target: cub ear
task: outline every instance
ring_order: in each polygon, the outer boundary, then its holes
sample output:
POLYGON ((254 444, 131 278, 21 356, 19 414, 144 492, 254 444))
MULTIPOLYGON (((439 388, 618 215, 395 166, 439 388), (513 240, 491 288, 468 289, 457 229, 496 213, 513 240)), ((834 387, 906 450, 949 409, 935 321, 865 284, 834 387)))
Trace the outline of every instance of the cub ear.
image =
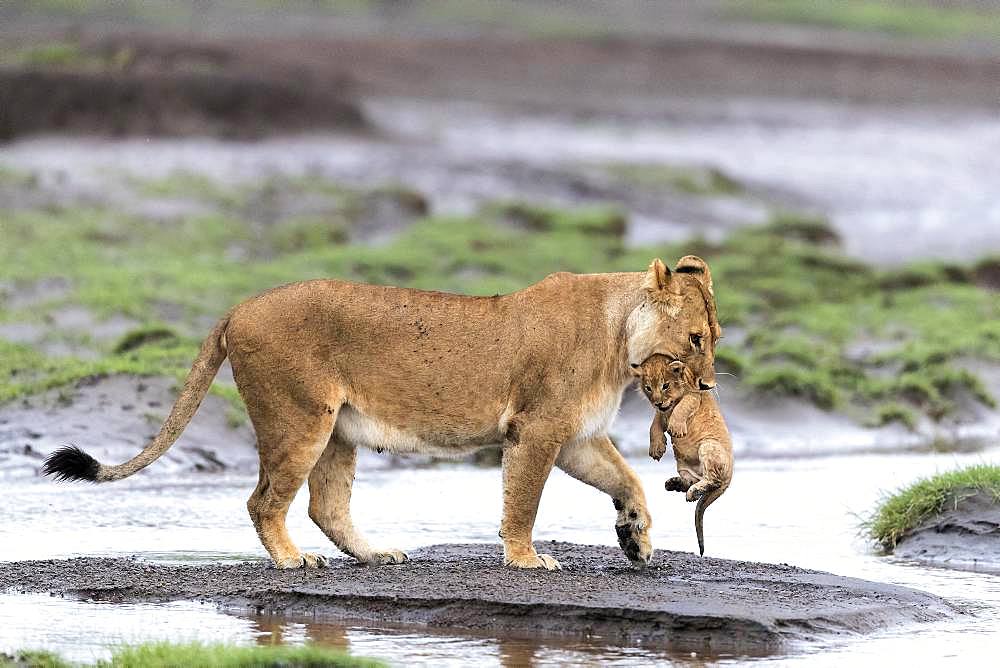
POLYGON ((644 288, 649 291, 654 292, 662 291, 670 284, 671 273, 659 257, 652 261, 647 270, 644 282, 644 288))
POLYGON ((714 296, 713 284, 710 270, 706 262, 698 256, 691 255, 687 255, 678 260, 675 270, 678 273, 683 273, 690 274, 697 278, 705 287, 710 295, 714 296))
POLYGON ((678 361, 674 361, 669 364, 669 368, 674 375, 679 376, 683 372, 684 366, 683 362, 678 361))

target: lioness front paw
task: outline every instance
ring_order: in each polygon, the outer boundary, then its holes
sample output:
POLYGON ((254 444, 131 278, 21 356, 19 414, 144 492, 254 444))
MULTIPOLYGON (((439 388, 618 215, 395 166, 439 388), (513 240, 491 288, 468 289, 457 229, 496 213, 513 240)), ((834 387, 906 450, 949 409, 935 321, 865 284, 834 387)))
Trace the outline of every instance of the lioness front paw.
POLYGON ((542 568, 550 571, 557 570, 561 570, 561 566, 557 560, 551 556, 546 554, 530 554, 527 555, 505 558, 505 565, 517 568, 527 569, 542 568))
POLYGON ((280 559, 275 561, 275 567, 281 570, 303 568, 324 568, 328 566, 328 562, 327 558, 321 555, 313 553, 303 553, 297 556, 292 556, 280 559))
POLYGON ((410 558, 404 552, 394 549, 373 552, 363 561, 370 565, 391 565, 406 563, 410 558))
POLYGON ((620 547, 634 567, 645 568, 651 559, 653 551, 648 531, 650 524, 649 514, 644 509, 636 508, 623 508, 619 513, 615 528, 616 533, 620 547))

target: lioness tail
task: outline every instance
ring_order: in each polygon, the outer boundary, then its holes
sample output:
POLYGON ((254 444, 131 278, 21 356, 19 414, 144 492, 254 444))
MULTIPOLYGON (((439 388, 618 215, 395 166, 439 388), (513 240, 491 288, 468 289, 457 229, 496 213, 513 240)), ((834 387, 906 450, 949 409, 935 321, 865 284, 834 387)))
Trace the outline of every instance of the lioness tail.
POLYGON ((58 449, 45 460, 42 470, 44 475, 54 475, 57 480, 83 480, 93 482, 108 482, 128 477, 150 464, 164 454, 174 443, 189 423, 208 391, 214 378, 227 354, 224 344, 223 336, 229 320, 228 315, 219 321, 204 341, 179 395, 156 437, 136 456, 123 464, 112 466, 103 465, 77 447, 67 446, 58 449))
POLYGON ((695 525, 700 554, 702 557, 704 554, 703 520, 705 509, 722 495, 726 489, 724 485, 712 489, 703 494, 697 501, 695 512, 695 525))

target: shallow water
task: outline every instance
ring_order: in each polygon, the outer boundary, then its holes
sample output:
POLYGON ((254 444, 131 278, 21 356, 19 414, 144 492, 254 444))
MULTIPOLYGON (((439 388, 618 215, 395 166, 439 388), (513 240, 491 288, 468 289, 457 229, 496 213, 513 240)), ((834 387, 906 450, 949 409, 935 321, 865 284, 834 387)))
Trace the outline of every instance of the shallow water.
MULTIPOLYGON (((870 509, 881 493, 937 471, 998 458, 1000 451, 974 455, 943 454, 846 456, 804 460, 739 460, 732 488, 706 515, 706 549, 710 556, 787 563, 922 589, 946 597, 970 613, 950 622, 798 645, 770 657, 697 657, 669 655, 655 648, 605 646, 596 640, 542 640, 487 637, 460 632, 359 624, 325 624, 309 620, 227 615, 208 606, 188 603, 128 605, 96 604, 39 596, 0 597, 0 650, 41 645, 81 660, 106 656, 107 644, 162 638, 296 643, 312 640, 349 648, 354 653, 383 657, 395 663, 510 665, 575 663, 609 665, 651 661, 825 663, 840 665, 889 656, 917 665, 961 654, 963 659, 991 653, 1000 639, 1000 576, 925 567, 871 554, 857 534, 858 515, 870 509)), ((38 481, 11 484, 0 512, 0 559, 13 560, 91 555, 136 555, 145 559, 179 562, 204 559, 264 558, 243 505, 255 481, 249 478, 196 478, 182 482, 160 482, 154 473, 111 486, 59 485, 38 481)), ((444 542, 495 542, 500 510, 500 471, 493 469, 446 466, 398 471, 361 471, 356 484, 354 517, 377 544, 408 549, 444 542)), ((540 551, 546 539, 615 545, 614 512, 607 497, 555 471, 542 498, 535 535, 540 551)), ((654 516, 653 540, 656 547, 690 551, 696 547, 691 505, 661 490, 668 465, 636 461, 654 516)), ((291 509, 289 527, 302 548, 337 553, 306 517, 306 495, 301 493, 291 509)))

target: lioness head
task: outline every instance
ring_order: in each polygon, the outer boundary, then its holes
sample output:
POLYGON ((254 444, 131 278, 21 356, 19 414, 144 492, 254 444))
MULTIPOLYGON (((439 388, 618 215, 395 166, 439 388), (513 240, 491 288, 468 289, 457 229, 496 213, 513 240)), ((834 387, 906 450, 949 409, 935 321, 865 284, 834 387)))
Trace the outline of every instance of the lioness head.
POLYGON ((697 391, 696 379, 688 366, 681 362, 659 354, 652 356, 634 368, 634 373, 638 376, 640 383, 640 388, 650 402, 659 410, 666 411, 674 407, 680 399, 690 392, 697 391))
POLYGON ((715 385, 714 358, 715 343, 722 335, 717 316, 711 274, 707 264, 700 258, 691 255, 680 258, 673 273, 658 259, 653 260, 646 273, 643 283, 644 299, 632 312, 628 321, 628 361, 634 368, 652 355, 659 354, 686 364, 693 375, 695 387, 702 390, 712 389, 715 385))

